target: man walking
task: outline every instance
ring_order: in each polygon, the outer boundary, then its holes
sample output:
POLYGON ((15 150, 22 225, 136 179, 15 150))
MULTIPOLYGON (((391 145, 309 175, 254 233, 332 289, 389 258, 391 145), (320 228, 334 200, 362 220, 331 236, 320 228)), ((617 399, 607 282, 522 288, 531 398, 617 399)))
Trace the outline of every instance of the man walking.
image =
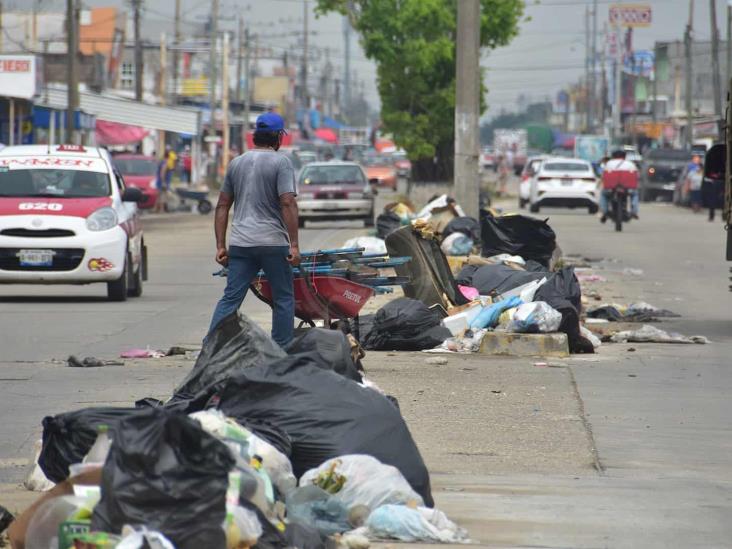
POLYGON ((298 216, 294 170, 288 158, 275 152, 280 148, 282 136, 285 132, 283 118, 276 113, 268 112, 257 117, 254 139, 255 148, 232 160, 227 170, 223 187, 220 193, 215 214, 216 262, 228 268, 227 285, 222 298, 217 305, 209 329, 210 334, 223 318, 238 310, 250 285, 261 268, 264 272, 273 292, 272 337, 280 346, 285 346, 293 340, 294 322, 294 299, 292 266, 299 266, 300 258, 298 238, 298 216), (234 205, 229 248, 226 244, 226 236, 229 212, 234 205))

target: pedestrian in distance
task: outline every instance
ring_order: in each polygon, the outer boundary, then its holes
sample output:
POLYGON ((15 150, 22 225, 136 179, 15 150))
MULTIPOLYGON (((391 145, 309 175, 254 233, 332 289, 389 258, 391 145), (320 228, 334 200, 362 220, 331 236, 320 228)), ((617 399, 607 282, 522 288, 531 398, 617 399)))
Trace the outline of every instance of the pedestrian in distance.
POLYGON ((158 191, 158 194, 154 209, 154 213, 162 213, 165 209, 167 198, 166 192, 167 166, 167 159, 165 158, 158 161, 155 184, 158 191))
POLYGON ((295 174, 292 164, 286 156, 278 153, 285 130, 283 118, 275 112, 267 112, 257 118, 253 139, 255 148, 233 159, 227 169, 223 186, 220 192, 215 215, 216 261, 228 269, 227 284, 223 296, 216 306, 209 330, 210 334, 223 318, 238 310, 258 272, 263 270, 271 286, 273 295, 272 318, 272 338, 282 347, 290 343, 294 334, 294 296, 292 267, 300 264, 295 174), (226 236, 230 210, 234 207, 228 248, 226 236))
POLYGON ((702 197, 703 167, 701 163, 701 157, 698 155, 694 155, 688 170, 688 174, 687 178, 689 186, 690 203, 694 213, 698 213, 700 211, 702 203, 702 197))

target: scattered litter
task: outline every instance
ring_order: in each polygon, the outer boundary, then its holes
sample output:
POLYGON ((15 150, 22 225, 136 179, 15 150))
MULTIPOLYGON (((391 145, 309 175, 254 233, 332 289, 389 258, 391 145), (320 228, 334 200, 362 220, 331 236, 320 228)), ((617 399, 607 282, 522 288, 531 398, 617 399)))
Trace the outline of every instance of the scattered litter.
POLYGON ((477 299, 480 295, 478 290, 474 287, 466 286, 459 285, 458 287, 463 296, 467 299, 471 301, 477 299))
POLYGON ((165 356, 188 356, 192 353, 200 352, 201 348, 200 346, 173 346, 169 348, 165 356))
POLYGON ((73 355, 71 355, 67 360, 67 364, 69 367, 82 368, 89 368, 109 366, 124 366, 124 362, 113 360, 104 360, 93 357, 87 357, 80 359, 73 355))
POLYGON ((369 516, 365 526, 369 538, 384 538, 410 542, 424 541, 425 542, 464 543, 468 541, 467 533, 449 520, 440 510, 421 507, 414 508, 400 505, 384 505, 374 510, 369 516))
POLYGON ((636 352, 636 349, 632 347, 631 347, 627 349, 627 352, 636 352))
POLYGON ((600 339, 597 336, 584 326, 580 326, 580 331, 581 335, 590 341, 595 349, 599 348, 602 344, 600 339))
POLYGON ((691 336, 687 337, 677 333, 664 331, 651 325, 643 325, 640 329, 631 331, 623 331, 615 333, 610 337, 610 341, 617 343, 633 342, 660 343, 697 344, 706 344, 710 342, 705 336, 691 336))
POLYGON ((509 332, 524 333, 550 333, 558 330, 562 320, 562 315, 545 302, 541 301, 526 303, 519 305, 508 325, 507 329, 509 332))
POLYGON ((479 351, 483 339, 488 330, 468 330, 462 335, 446 339, 442 344, 432 349, 425 350, 422 352, 431 353, 474 353, 479 351))
POLYGON ((681 316, 671 311, 655 307, 647 303, 639 302, 626 307, 618 304, 603 304, 588 310, 587 313, 588 318, 603 319, 612 322, 648 322, 657 320, 663 318, 676 318, 681 316))
POLYGON ((426 364, 437 365, 444 365, 448 364, 448 360, 446 358, 438 357, 428 357, 425 361, 426 364))
POLYGON ((120 355, 121 358, 133 359, 156 358, 161 358, 166 356, 165 352, 157 350, 152 350, 149 348, 145 349, 132 349, 122 352, 120 355))
POLYGON ((584 275, 586 274, 577 274, 578 281, 581 283, 584 282, 607 282, 606 278, 602 276, 594 274, 584 275))
POLYGON ((360 248, 364 248, 364 253, 369 254, 387 254, 386 244, 382 238, 370 236, 360 236, 347 240, 342 247, 347 249, 360 248))
POLYGON ((608 319, 602 318, 593 318, 589 317, 584 320, 585 324, 607 324, 610 322, 608 319))
POLYGON ((546 362, 537 362, 533 364, 536 367, 540 367, 544 368, 549 366, 548 365, 546 362))
POLYGON ((132 529, 130 526, 123 529, 123 538, 115 547, 115 549, 143 549, 147 548, 158 549, 176 549, 174 545, 163 535, 159 532, 151 531, 144 527, 132 529))
POLYGON ((638 276, 643 276, 645 272, 641 269, 637 268, 631 268, 627 267, 623 269, 622 273, 625 275, 638 276))
POLYGON ((482 329, 496 326, 498 324, 499 318, 502 312, 522 304, 520 297, 512 297, 505 300, 494 303, 484 308, 470 324, 470 329, 482 329))

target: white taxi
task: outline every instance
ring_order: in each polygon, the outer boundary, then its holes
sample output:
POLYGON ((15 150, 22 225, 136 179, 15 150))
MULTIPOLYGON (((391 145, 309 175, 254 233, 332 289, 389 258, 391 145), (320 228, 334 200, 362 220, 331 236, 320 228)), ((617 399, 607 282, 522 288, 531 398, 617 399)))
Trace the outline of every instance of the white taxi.
POLYGON ((108 298, 115 302, 142 295, 142 283, 146 278, 146 251, 137 205, 144 197, 139 189, 125 187, 123 179, 115 170, 108 152, 101 148, 72 145, 33 145, 7 147, 0 151, 0 284, 82 284, 106 282, 108 298))

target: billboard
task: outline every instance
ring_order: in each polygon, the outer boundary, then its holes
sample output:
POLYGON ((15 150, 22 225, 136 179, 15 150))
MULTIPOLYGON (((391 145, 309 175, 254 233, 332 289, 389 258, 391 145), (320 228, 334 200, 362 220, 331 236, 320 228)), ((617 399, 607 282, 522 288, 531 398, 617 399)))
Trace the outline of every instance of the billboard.
POLYGON ((652 21, 652 9, 650 4, 625 4, 619 5, 610 5, 609 12, 609 22, 611 26, 632 27, 647 27, 651 25, 652 21))
POLYGON ((591 162, 599 162, 602 158, 608 154, 610 143, 608 137, 596 135, 578 135, 575 139, 575 157, 591 162))
POLYGON ((38 70, 36 57, 31 55, 0 55, 0 92, 2 96, 23 99, 32 99, 36 94, 40 93, 42 87, 38 77, 42 73, 38 70))

